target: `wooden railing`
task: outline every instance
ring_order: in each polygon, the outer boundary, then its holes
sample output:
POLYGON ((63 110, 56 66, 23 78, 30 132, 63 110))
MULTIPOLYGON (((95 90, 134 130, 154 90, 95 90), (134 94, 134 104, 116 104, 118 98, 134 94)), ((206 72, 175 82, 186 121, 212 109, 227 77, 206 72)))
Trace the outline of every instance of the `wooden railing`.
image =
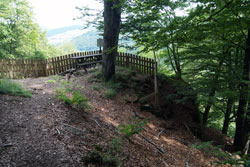
MULTIPOLYGON (((23 78, 40 77, 54 75, 59 74, 67 70, 71 69, 76 68, 76 63, 71 57, 81 56, 95 54, 99 53, 99 51, 91 51, 87 52, 79 52, 66 55, 52 58, 44 59, 0 59, 0 78, 7 78, 14 79, 23 78)), ((131 68, 139 72, 144 74, 148 74, 152 75, 154 71, 154 65, 155 63, 153 59, 151 59, 132 54, 124 53, 119 53, 116 57, 116 65, 131 68)), ((93 59, 88 59, 89 63, 93 59)))

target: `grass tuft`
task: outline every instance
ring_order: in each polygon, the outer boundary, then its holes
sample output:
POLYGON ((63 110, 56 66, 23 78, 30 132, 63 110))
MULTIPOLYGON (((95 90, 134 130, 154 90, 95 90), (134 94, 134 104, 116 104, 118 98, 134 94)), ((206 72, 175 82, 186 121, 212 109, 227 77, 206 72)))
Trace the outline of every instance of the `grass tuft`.
POLYGON ((0 82, 0 94, 8 94, 12 95, 17 96, 32 97, 31 92, 26 90, 22 87, 23 86, 19 84, 9 80, 3 79, 1 79, 0 82))

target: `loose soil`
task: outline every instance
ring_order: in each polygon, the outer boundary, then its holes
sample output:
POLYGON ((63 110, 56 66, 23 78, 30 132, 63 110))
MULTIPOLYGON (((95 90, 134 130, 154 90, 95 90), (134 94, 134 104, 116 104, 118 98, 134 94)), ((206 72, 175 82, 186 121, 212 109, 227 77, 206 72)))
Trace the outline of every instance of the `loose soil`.
POLYGON ((28 98, 5 95, 0 95, 0 167, 78 167, 83 166, 82 159, 84 156, 88 155, 94 150, 96 145, 107 148, 112 139, 119 135, 117 128, 119 124, 128 124, 130 120, 136 116, 142 118, 150 118, 149 122, 144 128, 140 135, 134 135, 131 140, 126 142, 124 149, 120 155, 123 167, 184 167, 188 161, 190 167, 208 167, 213 166, 209 163, 217 159, 210 155, 199 150, 194 149, 190 150, 190 145, 201 142, 192 136, 185 126, 175 123, 175 120, 166 120, 158 118, 149 112, 140 111, 139 104, 127 103, 124 97, 133 97, 133 91, 127 90, 122 91, 112 100, 105 97, 102 92, 93 90, 93 83, 87 82, 88 74, 83 73, 83 76, 73 76, 70 81, 74 88, 80 90, 89 100, 89 104, 93 107, 85 110, 78 110, 68 106, 55 98, 55 94, 56 88, 60 87, 60 80, 56 77, 16 80, 15 82, 21 83, 24 87, 32 92, 32 98, 28 98), (164 150, 165 154, 160 153, 157 148, 141 137, 143 136, 148 139, 164 150), (83 131, 84 133, 78 133, 70 127, 74 127, 83 131), (158 134, 164 129, 165 130, 158 139, 158 134), (51 80, 56 80, 56 82, 51 82, 51 80), (187 160, 188 154, 190 159, 187 160))

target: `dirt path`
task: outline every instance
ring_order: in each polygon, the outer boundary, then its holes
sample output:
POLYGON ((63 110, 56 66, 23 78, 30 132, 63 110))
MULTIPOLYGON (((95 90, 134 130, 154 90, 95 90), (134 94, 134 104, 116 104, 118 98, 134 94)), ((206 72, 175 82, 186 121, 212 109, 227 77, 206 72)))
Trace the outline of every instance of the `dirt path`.
MULTIPOLYGON (((164 128, 172 127, 173 122, 167 122, 154 116, 150 113, 140 111, 136 105, 126 104, 124 97, 131 93, 128 90, 120 92, 114 100, 106 99, 102 93, 93 90, 92 84, 87 82, 87 77, 74 77, 71 79, 82 92, 88 98, 91 109, 84 111, 78 111, 67 106, 53 97, 56 89, 60 85, 58 80, 55 82, 49 82, 54 78, 50 78, 27 79, 16 81, 21 83, 28 89, 32 91, 32 98, 27 98, 4 95, 0 95, 0 167, 78 167, 83 166, 81 161, 82 157, 87 155, 94 150, 95 144, 107 148, 109 143, 118 135, 117 126, 122 123, 126 123, 137 114, 144 118, 151 117, 150 121, 141 134, 152 141, 158 146, 165 150, 166 154, 160 154, 158 150, 144 139, 137 135, 133 136, 130 142, 127 142, 121 155, 122 166, 129 167, 180 167, 185 166, 186 157, 189 152, 189 147, 179 141, 185 141, 185 143, 192 144, 189 132, 186 132, 184 128, 175 127, 171 130, 166 130, 161 136, 161 140, 156 135, 164 128), (82 130, 83 134, 77 133, 69 125, 82 130)), ((213 158, 197 150, 192 153, 190 160, 190 166, 195 167, 208 167, 213 158)))
POLYGON ((17 166, 23 167, 40 166, 78 166, 67 150, 65 143, 61 142, 58 137, 58 133, 55 127, 60 127, 63 122, 65 122, 66 116, 66 110, 58 104, 53 97, 52 93, 53 87, 46 85, 44 79, 27 79, 23 80, 23 84, 33 92, 33 98, 26 98, 3 95, 0 96, 1 109, 0 114, 0 144, 4 145, 9 144, 12 146, 8 147, 0 147, 0 166, 8 166, 12 167, 17 166))

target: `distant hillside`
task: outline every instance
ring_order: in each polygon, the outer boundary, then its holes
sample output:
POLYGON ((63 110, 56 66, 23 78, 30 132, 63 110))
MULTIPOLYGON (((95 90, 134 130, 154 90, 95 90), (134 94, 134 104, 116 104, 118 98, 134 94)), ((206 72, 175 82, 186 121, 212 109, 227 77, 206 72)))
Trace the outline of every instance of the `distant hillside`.
POLYGON ((96 50, 98 49, 97 44, 97 39, 100 38, 102 38, 97 34, 99 33, 95 30, 90 31, 86 32, 79 36, 75 37, 71 40, 75 45, 78 50, 81 51, 96 50))
MULTIPOLYGON (((75 45, 75 48, 79 51, 83 51, 96 50, 100 49, 97 46, 97 40, 98 38, 102 38, 99 34, 99 32, 94 28, 90 28, 82 30, 81 27, 82 26, 68 26, 70 27, 66 27, 50 30, 47 32, 47 36, 50 44, 54 45, 59 46, 66 43, 75 45)), ((120 40, 119 43, 120 45, 124 45, 126 43, 132 46, 135 44, 130 40, 120 40)), ((135 53, 135 51, 131 52, 130 50, 131 53, 135 53)), ((127 49, 126 52, 128 51, 127 49)))
POLYGON ((75 26, 71 26, 65 27, 54 29, 48 30, 46 34, 47 34, 47 37, 49 37, 59 34, 64 33, 68 31, 75 30, 79 30, 83 27, 82 26, 76 25, 75 26))

